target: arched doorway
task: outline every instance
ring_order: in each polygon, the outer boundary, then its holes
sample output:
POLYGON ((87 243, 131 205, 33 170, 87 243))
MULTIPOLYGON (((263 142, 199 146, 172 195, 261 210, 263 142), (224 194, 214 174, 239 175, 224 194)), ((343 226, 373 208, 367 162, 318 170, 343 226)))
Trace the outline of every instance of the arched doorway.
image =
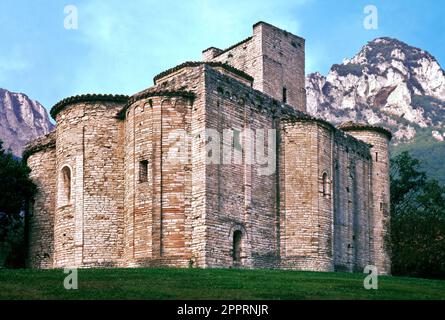
POLYGON ((241 260, 242 240, 242 233, 240 230, 236 230, 233 234, 233 249, 232 254, 233 262, 234 266, 238 266, 241 265, 241 260))
POLYGON ((251 252, 250 241, 249 236, 244 226, 240 223, 234 223, 230 229, 227 240, 227 249, 226 262, 228 267, 241 268, 247 268, 251 267, 252 260, 251 259, 251 252))

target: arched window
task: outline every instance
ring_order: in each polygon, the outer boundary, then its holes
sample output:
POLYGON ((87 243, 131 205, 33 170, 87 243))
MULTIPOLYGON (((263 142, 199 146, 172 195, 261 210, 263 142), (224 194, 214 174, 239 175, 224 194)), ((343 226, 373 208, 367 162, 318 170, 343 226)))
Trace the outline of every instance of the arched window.
POLYGON ((322 176, 322 186, 323 196, 326 197, 330 195, 329 185, 329 181, 327 172, 324 172, 322 176))
POLYGON ((242 233, 240 230, 236 230, 233 235, 233 262, 236 263, 240 263, 241 261, 241 247, 242 233))
POLYGON ((67 166, 66 166, 62 168, 60 178, 61 178, 59 186, 59 206, 62 206, 70 204, 71 200, 71 169, 67 166))

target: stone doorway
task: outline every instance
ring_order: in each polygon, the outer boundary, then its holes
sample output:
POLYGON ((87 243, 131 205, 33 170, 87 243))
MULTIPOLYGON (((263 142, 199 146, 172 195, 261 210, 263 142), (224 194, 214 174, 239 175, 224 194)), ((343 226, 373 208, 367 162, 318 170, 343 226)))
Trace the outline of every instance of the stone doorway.
POLYGON ((242 248, 242 233, 240 230, 236 230, 233 234, 233 246, 232 253, 233 263, 234 267, 239 267, 243 264, 241 262, 242 248))

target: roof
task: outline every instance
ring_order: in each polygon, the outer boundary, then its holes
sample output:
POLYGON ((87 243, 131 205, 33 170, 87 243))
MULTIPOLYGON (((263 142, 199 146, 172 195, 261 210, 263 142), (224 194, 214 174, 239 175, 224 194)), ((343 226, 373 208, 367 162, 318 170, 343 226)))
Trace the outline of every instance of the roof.
MULTIPOLYGON (((252 38, 252 36, 251 36, 247 38, 234 44, 229 47, 225 49, 218 49, 221 50, 214 58, 219 56, 241 45, 251 40, 252 38)), ((208 50, 207 48, 206 50, 208 50)))
POLYGON ((83 95, 79 95, 68 97, 62 100, 53 106, 50 112, 51 116, 55 119, 58 113, 59 113, 69 105, 72 104, 82 102, 92 102, 103 101, 112 102, 125 103, 129 100, 129 96, 125 95, 100 94, 85 94, 83 95))
POLYGON ((302 40, 303 41, 305 41, 306 40, 302 37, 294 34, 284 29, 282 29, 269 23, 263 21, 259 21, 253 25, 253 28, 257 27, 257 26, 262 24, 273 28, 284 32, 302 40))
POLYGON ((32 155, 41 151, 44 151, 50 149, 55 148, 56 144, 56 133, 57 132, 53 131, 32 141, 27 144, 23 153, 22 154, 22 158, 25 162, 32 155))
POLYGON ((152 97, 162 96, 165 97, 182 97, 194 100, 195 96, 195 93, 190 91, 172 90, 160 90, 156 88, 151 88, 134 95, 130 98, 122 109, 118 112, 117 117, 119 119, 125 119, 125 114, 128 108, 134 103, 140 100, 145 99, 152 97))
POLYGON ((254 79, 253 77, 243 71, 240 70, 226 63, 218 62, 209 62, 193 61, 190 61, 183 63, 172 68, 166 70, 160 73, 154 77, 154 81, 155 83, 160 79, 168 75, 184 68, 191 67, 195 67, 203 65, 208 65, 212 67, 220 67, 241 77, 249 81, 253 81, 254 79))
POLYGON ((374 126, 367 124, 362 123, 358 123, 351 121, 350 121, 343 123, 337 127, 341 130, 346 131, 373 131, 381 133, 385 135, 390 139, 392 138, 392 134, 390 130, 380 126, 374 126))

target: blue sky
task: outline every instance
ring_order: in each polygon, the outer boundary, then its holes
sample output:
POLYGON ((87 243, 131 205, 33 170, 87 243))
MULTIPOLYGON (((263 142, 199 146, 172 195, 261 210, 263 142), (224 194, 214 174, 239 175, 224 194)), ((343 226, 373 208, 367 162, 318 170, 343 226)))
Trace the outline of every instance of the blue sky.
POLYGON ((380 36, 390 36, 429 51, 445 66, 445 2, 434 0, 285 0, 252 1, 236 0, 213 1, 209 0, 184 0, 180 1, 156 0, 0 0, 0 87, 17 92, 22 92, 39 101, 48 109, 63 97, 85 93, 109 93, 132 94, 152 85, 153 76, 162 71, 185 61, 200 60, 202 50, 210 46, 225 48, 251 35, 253 23, 262 20, 285 29, 306 39, 306 73, 318 71, 326 75, 330 66, 354 55, 369 41, 380 36), (375 5, 378 10, 378 30, 368 30, 363 27, 365 5, 375 5), (78 30, 68 30, 64 28, 65 13, 64 8, 68 5, 75 5, 78 11, 78 30))

